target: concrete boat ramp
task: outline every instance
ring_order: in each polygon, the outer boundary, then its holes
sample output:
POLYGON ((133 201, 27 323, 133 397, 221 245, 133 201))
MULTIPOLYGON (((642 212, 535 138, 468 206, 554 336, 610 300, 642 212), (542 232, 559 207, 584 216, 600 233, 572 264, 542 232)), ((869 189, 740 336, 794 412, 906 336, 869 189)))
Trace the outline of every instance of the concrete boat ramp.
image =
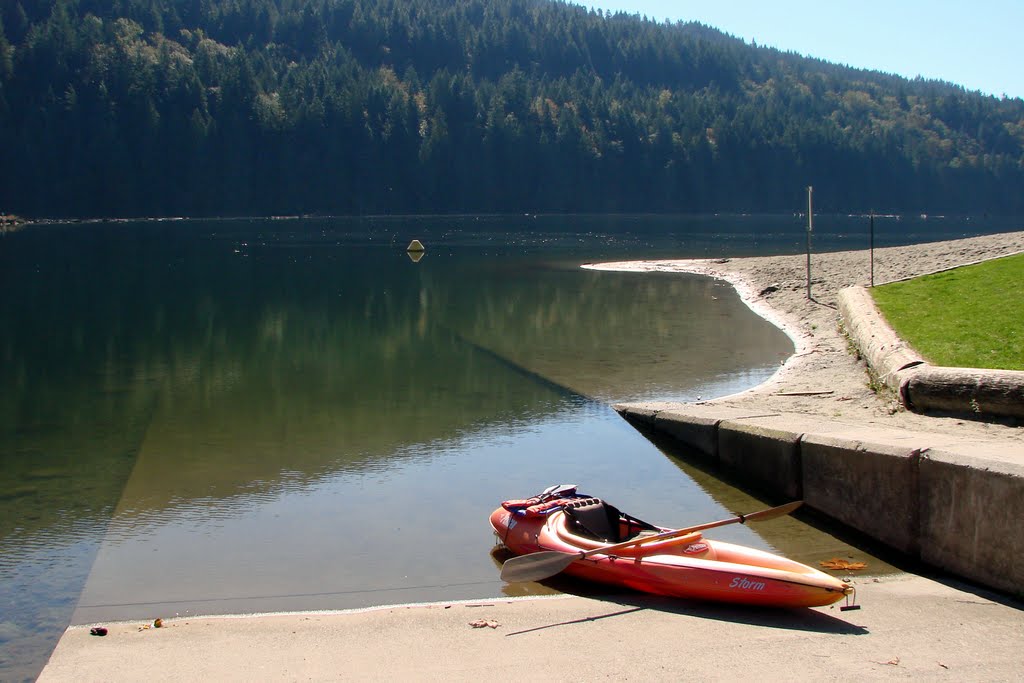
POLYGON ((238 680, 443 681, 487 681, 556 676, 575 680, 698 681, 1017 681, 1024 670, 1024 610, 993 595, 916 576, 900 575, 877 579, 858 579, 862 610, 843 612, 837 609, 759 610, 682 601, 669 602, 639 595, 594 599, 576 596, 391 607, 353 613, 276 615, 234 618, 194 618, 165 621, 162 628, 144 628, 138 623, 110 625, 107 637, 90 636, 88 627, 72 627, 63 637, 38 681, 238 680))
POLYGON ((798 610, 761 610, 633 595, 590 597, 579 595, 386 607, 361 611, 170 619, 157 628, 137 622, 108 625, 105 637, 90 635, 89 626, 74 626, 64 634, 39 681, 134 681, 146 678, 185 680, 369 680, 474 681, 557 675, 577 678, 652 681, 704 680, 839 681, 855 680, 1016 681, 1024 675, 1024 605, 1006 593, 1019 595, 1021 546, 1018 525, 1024 502, 1019 448, 949 436, 865 427, 792 414, 770 413, 709 404, 636 404, 615 406, 633 425, 685 443, 695 456, 729 470, 751 486, 802 499, 815 510, 938 569, 932 576, 908 574, 854 578, 860 611, 840 611, 839 606, 798 610), (970 584, 940 570, 975 579, 970 584), (993 592, 978 583, 1003 587, 993 592))

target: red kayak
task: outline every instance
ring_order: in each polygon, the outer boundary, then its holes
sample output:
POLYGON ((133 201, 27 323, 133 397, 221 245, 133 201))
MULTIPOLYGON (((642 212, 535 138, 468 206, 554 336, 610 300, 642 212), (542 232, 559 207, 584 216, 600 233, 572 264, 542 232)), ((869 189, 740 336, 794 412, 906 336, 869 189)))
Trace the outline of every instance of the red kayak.
MULTIPOLYGON (((554 551, 564 554, 564 571, 575 577, 665 596, 774 607, 812 607, 829 605, 855 593, 852 586, 824 572, 767 552, 703 537, 700 531, 689 533, 651 525, 623 513, 599 499, 577 494, 574 486, 561 486, 529 499, 506 501, 490 515, 490 523, 501 543, 517 555, 554 551), (614 545, 607 554, 601 551, 614 545)), ((535 558, 551 556, 558 564, 562 557, 550 552, 535 558)), ((534 558, 521 558, 515 562, 529 565, 534 558)), ((705 528, 733 521, 701 525, 705 528)))

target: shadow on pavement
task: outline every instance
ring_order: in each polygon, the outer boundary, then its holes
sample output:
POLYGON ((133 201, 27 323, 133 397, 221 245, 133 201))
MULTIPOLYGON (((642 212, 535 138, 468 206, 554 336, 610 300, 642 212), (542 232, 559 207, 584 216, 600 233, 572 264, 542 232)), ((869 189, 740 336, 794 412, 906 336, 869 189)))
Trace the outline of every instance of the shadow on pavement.
MULTIPOLYGON (((652 610, 686 616, 769 628, 848 635, 865 635, 870 632, 863 627, 814 609, 804 608, 762 608, 657 596, 640 593, 624 593, 595 584, 563 575, 557 575, 538 583, 506 584, 504 591, 506 595, 518 597, 522 596, 561 593, 608 603, 610 611, 595 616, 547 625, 507 634, 513 636, 550 628, 622 616, 645 610, 652 610)), ((513 555, 505 548, 498 546, 491 550, 491 555, 497 566, 513 555)))

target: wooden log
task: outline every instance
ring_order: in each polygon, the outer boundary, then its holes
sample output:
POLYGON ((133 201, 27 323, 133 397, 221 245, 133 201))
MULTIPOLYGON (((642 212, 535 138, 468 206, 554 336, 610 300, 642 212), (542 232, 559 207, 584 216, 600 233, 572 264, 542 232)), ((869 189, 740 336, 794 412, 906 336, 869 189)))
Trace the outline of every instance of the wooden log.
POLYGON ((1010 417, 1024 417, 1024 372, 1016 371, 924 366, 908 376, 901 387, 901 394, 908 408, 917 411, 936 411, 968 414, 1010 417))

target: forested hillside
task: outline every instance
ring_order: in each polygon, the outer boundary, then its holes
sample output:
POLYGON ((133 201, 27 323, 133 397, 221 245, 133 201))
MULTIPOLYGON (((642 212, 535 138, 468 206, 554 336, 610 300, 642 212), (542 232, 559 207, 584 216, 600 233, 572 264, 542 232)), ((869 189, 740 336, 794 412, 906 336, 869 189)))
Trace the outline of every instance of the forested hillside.
POLYGON ((792 211, 803 206, 805 185, 815 185, 815 206, 822 211, 876 210, 1015 213, 1024 209, 1024 100, 986 97, 943 82, 901 79, 747 45, 700 24, 663 24, 634 16, 607 14, 552 0, 3 0, 0 17, 0 212, 37 216, 234 215, 238 214, 601 211, 792 211))

